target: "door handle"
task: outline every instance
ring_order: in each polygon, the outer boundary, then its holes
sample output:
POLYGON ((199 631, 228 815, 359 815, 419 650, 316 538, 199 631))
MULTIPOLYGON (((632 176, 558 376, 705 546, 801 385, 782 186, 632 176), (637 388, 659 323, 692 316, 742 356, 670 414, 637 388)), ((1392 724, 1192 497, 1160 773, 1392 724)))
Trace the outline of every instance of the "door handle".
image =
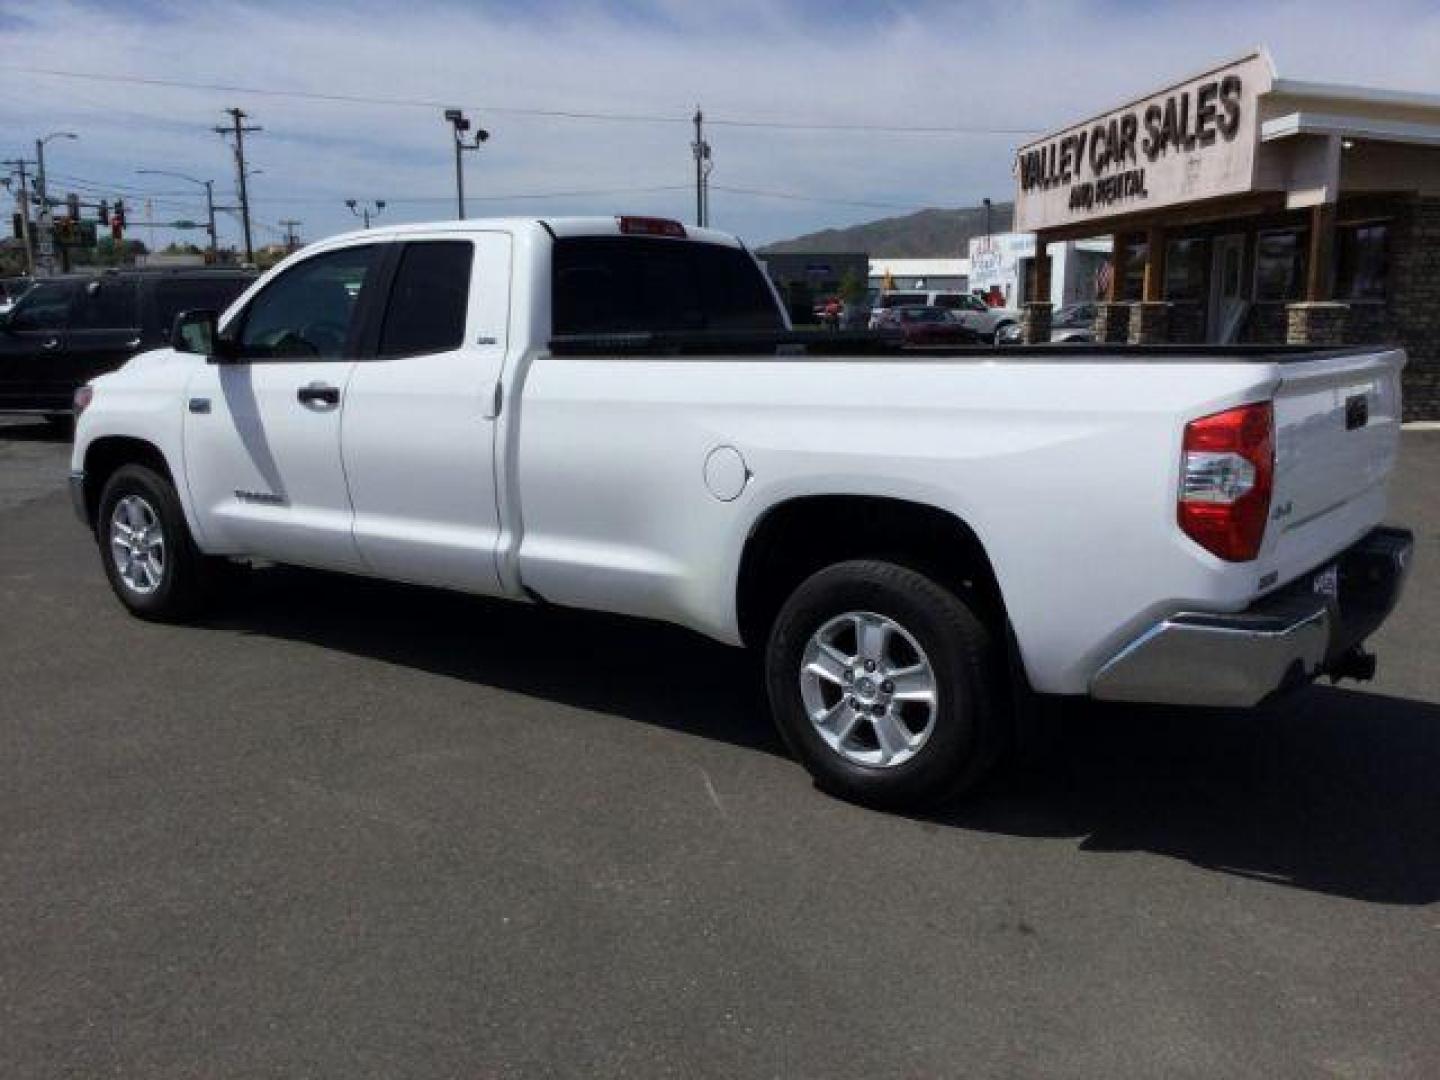
POLYGON ((46 350, 53 350, 59 347, 59 338, 51 338, 46 340, 42 344, 42 348, 46 350))
POLYGON ((334 406, 339 404, 340 398, 340 389, 336 387, 317 382, 298 388, 297 393, 297 400, 301 403, 307 405, 322 405, 334 406))

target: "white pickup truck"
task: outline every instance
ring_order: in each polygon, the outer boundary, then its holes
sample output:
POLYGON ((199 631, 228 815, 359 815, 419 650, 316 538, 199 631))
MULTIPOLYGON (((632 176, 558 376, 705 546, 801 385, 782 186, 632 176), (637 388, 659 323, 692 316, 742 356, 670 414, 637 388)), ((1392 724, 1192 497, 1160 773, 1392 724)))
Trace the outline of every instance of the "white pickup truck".
POLYGON ((1247 706, 1320 675, 1367 677, 1375 661, 1360 647, 1399 597, 1411 549, 1410 533, 1381 526, 1399 435, 1399 351, 1075 346, 909 351, 879 333, 795 333, 754 257, 734 238, 654 218, 472 221, 375 229, 314 244, 266 274, 224 313, 183 312, 165 349, 144 354, 78 392, 71 490, 117 596, 136 616, 173 620, 194 612, 225 560, 298 564, 507 598, 660 619, 763 652, 772 711, 789 747, 826 788, 871 803, 913 806, 950 798, 978 781, 1006 744, 1024 703, 1069 694, 1128 701, 1247 706))

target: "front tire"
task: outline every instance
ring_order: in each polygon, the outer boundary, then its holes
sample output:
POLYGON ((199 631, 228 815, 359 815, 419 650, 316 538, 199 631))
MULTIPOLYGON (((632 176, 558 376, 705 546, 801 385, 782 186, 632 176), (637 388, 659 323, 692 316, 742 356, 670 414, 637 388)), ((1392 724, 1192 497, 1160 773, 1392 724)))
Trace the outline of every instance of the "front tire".
POLYGON ((96 522, 96 537, 107 578, 118 599, 135 616, 154 621, 178 621, 196 612, 207 598, 212 575, 207 561, 195 546, 173 485, 159 473, 142 465, 126 465, 116 471, 107 482, 101 495, 96 522))
POLYGON ((896 564, 865 559, 835 564, 811 576, 788 598, 772 629, 766 653, 766 680, 774 717, 788 746, 824 790, 861 803, 897 809, 922 809, 953 800, 979 783, 994 765, 1001 745, 1001 702, 992 636, 967 602, 923 574, 896 564))

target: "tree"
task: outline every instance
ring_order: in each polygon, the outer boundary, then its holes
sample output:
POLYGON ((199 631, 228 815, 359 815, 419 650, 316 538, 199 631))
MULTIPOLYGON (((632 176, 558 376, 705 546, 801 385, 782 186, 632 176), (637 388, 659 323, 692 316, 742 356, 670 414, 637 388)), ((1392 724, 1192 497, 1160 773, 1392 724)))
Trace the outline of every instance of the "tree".
POLYGON ((839 288, 839 295, 842 301, 848 304, 857 304, 863 301, 868 293, 868 282, 860 276, 852 266, 851 268, 847 269, 842 277, 839 288))

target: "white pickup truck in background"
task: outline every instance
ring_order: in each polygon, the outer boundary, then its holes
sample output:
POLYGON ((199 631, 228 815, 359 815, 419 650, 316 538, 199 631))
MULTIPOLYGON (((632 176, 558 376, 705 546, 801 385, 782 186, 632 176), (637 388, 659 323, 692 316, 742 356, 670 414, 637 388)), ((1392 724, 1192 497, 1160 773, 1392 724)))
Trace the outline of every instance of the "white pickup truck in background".
POLYGON ((773 714, 790 748, 827 789, 887 806, 931 804, 973 786, 1008 741, 1019 704, 1034 695, 1085 695, 1114 700, 1246 706, 1322 674, 1368 676, 1374 661, 1360 646, 1394 606, 1409 561, 1410 534, 1381 526, 1399 438, 1399 351, 1075 346, 907 351, 880 335, 792 332, 757 262, 734 238, 653 218, 468 221, 375 229, 314 244, 265 275, 222 315, 194 311, 178 318, 171 347, 142 355, 79 392, 71 488, 118 598, 142 618, 181 619, 206 597, 218 562, 249 559, 319 567, 494 596, 662 619, 763 653, 773 714))

